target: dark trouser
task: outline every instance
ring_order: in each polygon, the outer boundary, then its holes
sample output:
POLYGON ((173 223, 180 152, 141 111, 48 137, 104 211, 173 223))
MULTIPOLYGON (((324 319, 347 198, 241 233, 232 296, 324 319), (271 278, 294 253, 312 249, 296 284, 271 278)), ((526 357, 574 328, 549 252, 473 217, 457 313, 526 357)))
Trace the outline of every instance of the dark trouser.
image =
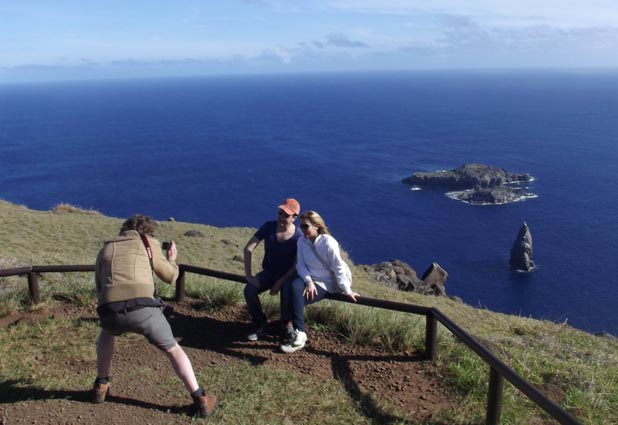
MULTIPOLYGON (((263 292, 270 290, 277 280, 273 276, 266 272, 262 271, 255 276, 259 281, 259 287, 249 283, 246 284, 244 290, 244 295, 249 313, 254 324, 259 328, 267 325, 267 317, 263 312, 259 296, 263 292)), ((281 316, 282 318, 288 315, 286 311, 287 306, 283 301, 283 288, 290 285, 288 281, 282 285, 282 290, 280 293, 280 302, 281 316)))
POLYGON ((290 283, 283 286, 282 293, 282 303, 286 305, 290 316, 284 316, 282 313, 282 321, 292 320, 294 330, 305 331, 304 322, 304 306, 315 303, 323 299, 327 292, 325 289, 316 284, 317 293, 312 300, 307 300, 303 293, 305 289, 305 282, 300 278, 296 278, 290 283))

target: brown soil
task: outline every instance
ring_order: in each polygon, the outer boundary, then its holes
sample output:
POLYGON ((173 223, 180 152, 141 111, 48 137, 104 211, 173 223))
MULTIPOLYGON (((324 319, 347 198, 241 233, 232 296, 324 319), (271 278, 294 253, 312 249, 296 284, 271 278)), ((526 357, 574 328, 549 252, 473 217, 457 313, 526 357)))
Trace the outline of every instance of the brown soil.
MULTIPOLYGON (((392 355, 373 348, 350 345, 335 334, 309 329, 309 341, 305 349, 292 354, 284 354, 279 351, 278 339, 274 336, 255 342, 246 341, 244 337, 251 329, 243 308, 228 308, 211 313, 195 310, 187 303, 175 305, 175 312, 170 321, 177 339, 186 351, 196 369, 201 370, 234 361, 246 361, 258 367, 265 365, 282 368, 320 380, 334 380, 340 382, 360 411, 371 418, 373 423, 388 424, 400 421, 408 423, 426 423, 438 411, 455 408, 456 402, 449 398, 445 386, 434 377, 431 363, 423 361, 419 352, 392 355), (374 405, 376 399, 383 401, 383 405, 395 406, 396 415, 374 405)), ((30 388, 23 390, 11 382, 0 382, 0 425, 19 424, 87 424, 117 423, 141 425, 187 423, 191 400, 167 392, 159 385, 152 385, 129 379, 136 376, 132 372, 145 362, 161 374, 161 379, 173 378, 173 371, 166 358, 141 338, 136 344, 117 344, 112 366, 113 378, 111 395, 103 406, 89 403, 89 388, 72 391, 58 391, 30 388)), ((96 369, 94 364, 69 363, 57 366, 64 368, 67 374, 82 377, 94 376, 96 369)), ((51 316, 49 311, 42 315, 15 315, 0 320, 0 330, 22 321, 51 316)), ((96 321, 91 309, 77 309, 65 307, 64 311, 50 313, 68 315, 96 321)), ((226 394, 217 394, 224 408, 226 394)), ((216 415, 207 422, 218 423, 216 415)))

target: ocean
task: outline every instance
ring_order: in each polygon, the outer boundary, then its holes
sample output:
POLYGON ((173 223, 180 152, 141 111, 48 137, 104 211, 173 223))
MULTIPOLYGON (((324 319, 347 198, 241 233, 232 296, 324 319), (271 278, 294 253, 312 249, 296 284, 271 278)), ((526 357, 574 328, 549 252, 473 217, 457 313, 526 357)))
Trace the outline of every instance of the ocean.
POLYGON ((356 263, 371 264, 397 258, 409 263, 420 275, 434 261, 449 273, 446 292, 473 306, 564 323, 587 331, 618 334, 618 260, 618 191, 618 72, 478 72, 413 72, 235 76, 0 85, 0 199, 46 211, 61 201, 122 218, 141 212, 162 220, 169 218, 218 226, 257 226, 275 217, 277 205, 286 197, 297 197, 303 210, 317 210, 356 263), (527 189, 538 197, 509 205, 473 206, 448 198, 442 190, 412 190, 400 181, 414 172, 456 168, 466 163, 482 163, 534 176, 527 189), (529 274, 509 271, 509 251, 524 220, 533 234, 535 270, 529 274))

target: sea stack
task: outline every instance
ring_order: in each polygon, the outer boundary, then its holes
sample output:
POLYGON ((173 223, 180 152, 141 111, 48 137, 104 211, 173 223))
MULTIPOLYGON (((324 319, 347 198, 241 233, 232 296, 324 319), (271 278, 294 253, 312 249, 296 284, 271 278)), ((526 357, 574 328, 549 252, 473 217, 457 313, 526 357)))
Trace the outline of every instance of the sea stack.
POLYGON ((534 268, 534 264, 532 260, 533 247, 532 246, 532 239, 529 227, 526 222, 523 222, 516 239, 511 250, 510 261, 510 267, 514 270, 528 272, 534 268))

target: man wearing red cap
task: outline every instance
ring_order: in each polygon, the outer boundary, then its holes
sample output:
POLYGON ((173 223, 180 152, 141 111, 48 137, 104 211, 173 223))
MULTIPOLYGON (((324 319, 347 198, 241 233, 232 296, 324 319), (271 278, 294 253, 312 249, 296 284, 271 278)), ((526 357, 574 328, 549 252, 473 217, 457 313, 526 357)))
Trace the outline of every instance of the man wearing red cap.
MULTIPOLYGON (((260 293, 270 289, 270 295, 276 295, 284 284, 292 279, 296 274, 295 263, 296 259, 297 241, 303 233, 293 224, 300 212, 300 205, 296 199, 288 198, 279 207, 277 220, 269 221, 263 224, 248 242, 244 249, 244 261, 247 284, 243 290, 249 313, 255 326, 255 330, 246 337, 253 341, 264 337, 267 333, 267 318, 263 312, 259 298, 260 293), (264 257, 262 263, 262 271, 254 276, 252 272, 252 253, 262 240, 264 241, 264 257)), ((285 309, 288 307, 281 303, 281 314, 285 317, 285 309)))

